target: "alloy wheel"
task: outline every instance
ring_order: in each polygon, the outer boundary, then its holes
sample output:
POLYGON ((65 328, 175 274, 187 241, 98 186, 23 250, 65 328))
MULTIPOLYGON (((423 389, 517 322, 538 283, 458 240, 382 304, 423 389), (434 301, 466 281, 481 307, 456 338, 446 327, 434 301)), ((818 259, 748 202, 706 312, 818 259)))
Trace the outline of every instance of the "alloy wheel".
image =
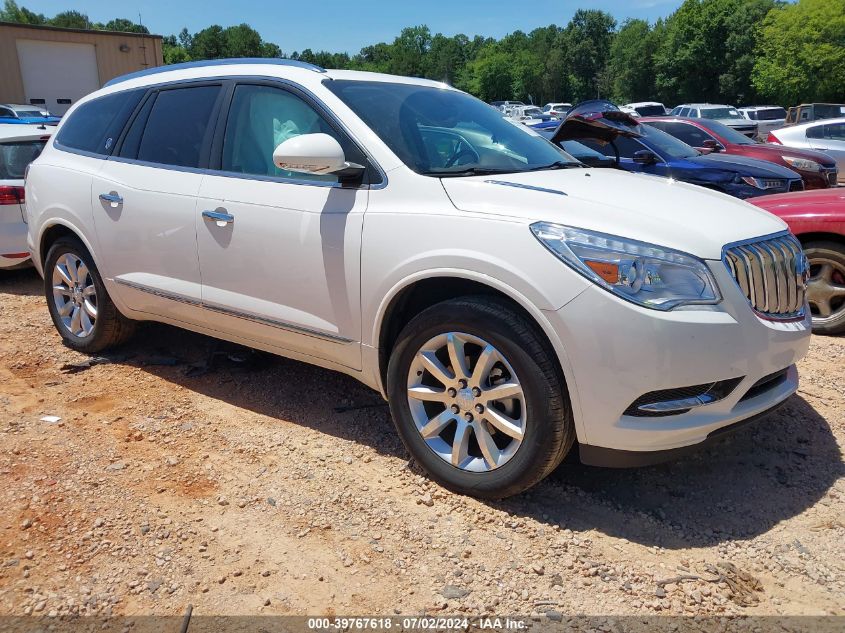
POLYGON ((845 311, 845 266, 840 262, 822 257, 814 257, 811 262, 811 275, 807 287, 807 297, 814 320, 821 321, 835 320, 845 311))
POLYGON ((418 350, 410 366, 407 385, 408 403, 415 426, 429 448, 446 462, 459 469, 471 472, 487 472, 502 466, 512 458, 522 443, 526 429, 526 403, 522 386, 513 368, 500 350, 481 338, 466 333, 450 332, 433 337, 418 350))
POLYGON ((52 287, 54 304, 61 322, 68 332, 79 338, 85 338, 91 335, 95 327, 97 316, 97 296, 93 278, 87 266, 83 260, 72 252, 67 252, 60 257, 54 267, 52 274, 52 287))

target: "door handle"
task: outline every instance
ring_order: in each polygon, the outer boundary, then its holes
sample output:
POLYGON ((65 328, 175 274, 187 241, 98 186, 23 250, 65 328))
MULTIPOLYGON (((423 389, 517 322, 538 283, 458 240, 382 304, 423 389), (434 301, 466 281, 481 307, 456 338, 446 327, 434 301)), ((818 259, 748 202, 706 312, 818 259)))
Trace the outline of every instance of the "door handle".
POLYGON ((114 192, 109 193, 103 193, 99 194, 99 199, 103 202, 107 202, 113 207, 123 204, 123 198, 118 194, 114 192))
POLYGON ((201 213, 204 220, 208 222, 215 222, 218 227, 222 227, 234 222, 234 216, 223 211, 216 211, 206 210, 201 213))

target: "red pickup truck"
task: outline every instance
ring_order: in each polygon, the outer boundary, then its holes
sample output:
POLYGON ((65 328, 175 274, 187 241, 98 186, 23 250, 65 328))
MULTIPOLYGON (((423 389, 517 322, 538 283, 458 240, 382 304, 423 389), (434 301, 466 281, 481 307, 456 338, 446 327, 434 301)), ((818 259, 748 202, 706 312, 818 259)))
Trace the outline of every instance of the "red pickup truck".
POLYGON ((811 266, 811 276, 807 289, 807 296, 813 316, 813 332, 821 334, 839 334, 845 332, 845 188, 832 188, 819 190, 764 196, 748 200, 753 204, 782 218, 801 242, 811 266))

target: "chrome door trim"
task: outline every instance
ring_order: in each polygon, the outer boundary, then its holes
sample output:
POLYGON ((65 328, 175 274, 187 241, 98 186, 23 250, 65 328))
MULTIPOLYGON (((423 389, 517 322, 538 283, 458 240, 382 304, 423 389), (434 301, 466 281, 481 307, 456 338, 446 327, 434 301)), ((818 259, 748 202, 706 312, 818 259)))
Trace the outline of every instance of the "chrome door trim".
POLYGON ((246 320, 276 328, 341 344, 347 344, 355 342, 351 339, 293 324, 283 321, 262 316, 252 313, 233 309, 216 304, 203 302, 202 307, 214 312, 246 320))
POLYGON ((324 332, 247 312, 236 310, 216 304, 201 301, 176 293, 172 293, 134 282, 121 279, 114 279, 115 283, 162 298, 202 308, 228 316, 239 318, 275 328, 340 344, 349 344, 354 342, 352 339, 324 332))
POLYGON ((181 303, 198 307, 202 306, 201 301, 181 294, 168 292, 139 283, 117 278, 113 279, 117 284, 156 296, 181 303))

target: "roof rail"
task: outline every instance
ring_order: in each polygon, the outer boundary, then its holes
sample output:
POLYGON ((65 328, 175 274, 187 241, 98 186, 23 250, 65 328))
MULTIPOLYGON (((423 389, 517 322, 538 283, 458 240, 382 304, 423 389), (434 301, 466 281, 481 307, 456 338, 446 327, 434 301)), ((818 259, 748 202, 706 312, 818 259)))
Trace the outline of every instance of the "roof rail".
POLYGON ((170 71, 204 67, 246 64, 259 64, 297 67, 325 74, 325 69, 309 63, 296 60, 275 58, 227 58, 223 59, 203 60, 160 66, 122 75, 114 78, 105 83, 103 87, 107 87, 133 79, 157 74, 170 71))

